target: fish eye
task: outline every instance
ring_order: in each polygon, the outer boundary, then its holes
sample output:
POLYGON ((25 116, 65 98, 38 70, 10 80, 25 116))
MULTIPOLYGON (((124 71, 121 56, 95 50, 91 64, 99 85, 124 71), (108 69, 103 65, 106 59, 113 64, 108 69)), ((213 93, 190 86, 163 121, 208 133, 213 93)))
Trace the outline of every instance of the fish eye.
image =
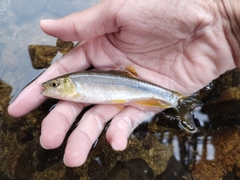
POLYGON ((50 83, 51 87, 55 88, 59 85, 58 81, 55 80, 50 83))

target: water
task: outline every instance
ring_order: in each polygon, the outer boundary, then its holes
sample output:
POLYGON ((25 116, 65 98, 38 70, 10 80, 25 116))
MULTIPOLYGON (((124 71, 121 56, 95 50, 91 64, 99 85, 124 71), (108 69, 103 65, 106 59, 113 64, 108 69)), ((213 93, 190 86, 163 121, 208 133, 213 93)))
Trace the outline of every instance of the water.
MULTIPOLYGON (((44 69, 36 70, 32 66, 28 50, 28 45, 55 45, 56 39, 43 33, 39 26, 40 19, 49 18, 59 18, 73 12, 85 9, 97 3, 96 0, 89 1, 81 0, 38 0, 33 3, 26 0, 2 0, 0 6, 0 113, 0 179, 107 179, 212 179, 235 179, 240 178, 240 116, 239 89, 240 83, 239 78, 240 70, 236 69, 210 84, 199 93, 198 97, 203 100, 205 104, 203 108, 196 111, 195 116, 199 126, 199 132, 190 136, 180 129, 172 117, 171 120, 162 114, 158 115, 151 122, 140 125, 129 138, 128 147, 124 152, 117 152, 111 149, 105 138, 105 130, 96 142, 85 164, 78 168, 67 168, 62 161, 66 141, 58 148, 54 150, 44 150, 39 143, 40 129, 42 120, 57 102, 50 99, 36 110, 21 118, 13 118, 8 115, 6 110, 10 100, 15 98, 24 87, 44 71, 44 69)), ((81 116, 80 114, 68 134, 74 129, 81 116)), ((169 110, 165 112, 174 118, 175 113, 169 110)))
POLYGON ((0 58, 0 64, 1 62, 0 71, 0 78, 11 86, 13 87, 12 96, 16 97, 22 89, 24 87, 31 81, 36 77, 44 71, 42 70, 37 70, 33 68, 31 62, 28 51, 28 46, 33 44, 44 45, 55 45, 56 39, 47 35, 40 30, 39 22, 41 19, 52 18, 56 19, 67 15, 71 12, 83 10, 97 3, 97 0, 88 1, 87 3, 83 0, 76 0, 71 2, 64 0, 59 1, 53 0, 43 0, 34 1, 30 2, 26 0, 21 0, 17 1, 11 0, 2 0, 0 7, 0 58))

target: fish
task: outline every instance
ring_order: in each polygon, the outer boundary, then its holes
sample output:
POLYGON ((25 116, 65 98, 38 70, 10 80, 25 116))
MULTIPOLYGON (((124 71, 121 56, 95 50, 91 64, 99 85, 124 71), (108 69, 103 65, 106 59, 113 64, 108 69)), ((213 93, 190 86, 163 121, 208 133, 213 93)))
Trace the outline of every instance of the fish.
POLYGON ((46 97, 75 102, 91 104, 122 104, 126 106, 133 106, 139 108, 148 109, 152 108, 161 109, 173 108, 179 115, 179 122, 178 120, 179 127, 190 133, 196 133, 198 130, 193 117, 192 112, 195 108, 204 105, 201 101, 191 96, 185 96, 177 92, 143 80, 139 79, 135 71, 123 70, 100 71, 96 70, 88 70, 66 74, 49 80, 43 83, 42 86, 44 89, 42 93, 46 97))

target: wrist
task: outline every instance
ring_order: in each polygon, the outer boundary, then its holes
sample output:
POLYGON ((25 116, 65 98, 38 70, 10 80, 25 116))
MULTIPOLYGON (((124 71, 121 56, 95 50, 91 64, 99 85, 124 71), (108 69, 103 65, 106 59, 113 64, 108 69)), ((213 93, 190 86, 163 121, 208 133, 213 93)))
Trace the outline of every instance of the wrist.
POLYGON ((236 66, 240 67, 240 1, 238 0, 221 0, 221 4, 219 4, 219 9, 223 19, 224 23, 224 28, 226 37, 228 42, 230 46, 232 51, 232 55, 234 59, 236 66))

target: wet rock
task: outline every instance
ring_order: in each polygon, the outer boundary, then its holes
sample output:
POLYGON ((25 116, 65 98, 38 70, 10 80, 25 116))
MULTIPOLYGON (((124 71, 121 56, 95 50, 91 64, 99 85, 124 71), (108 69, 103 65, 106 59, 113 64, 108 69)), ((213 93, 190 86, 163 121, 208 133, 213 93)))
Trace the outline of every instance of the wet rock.
POLYGON ((106 165, 102 163, 104 163, 104 161, 100 158, 102 157, 95 157, 97 158, 93 158, 90 163, 88 169, 88 175, 91 180, 106 179, 106 171, 107 173, 106 165))
MULTIPOLYGON (((222 180, 236 180, 240 179, 236 176, 236 172, 227 172, 226 176, 225 174, 224 177, 223 176, 222 180)), ((239 170, 238 169, 238 171, 239 171, 239 170)))
POLYGON ((31 129, 27 129, 21 130, 21 128, 18 132, 17 130, 17 139, 19 142, 24 143, 28 142, 34 139, 33 132, 35 130, 31 129))
POLYGON ((9 164, 10 177, 13 179, 28 179, 34 174, 35 170, 35 161, 33 156, 35 149, 35 148, 29 146, 29 147, 18 149, 13 156, 9 159, 8 166, 9 164))
POLYGON ((1 96, 0 101, 0 103, 2 106, 7 105, 10 100, 11 99, 10 94, 12 90, 12 87, 10 86, 5 82, 0 79, 0 96, 1 94, 0 98, 1 96))
POLYGON ((198 95, 198 98, 202 100, 205 104, 211 104, 225 101, 236 100, 240 100, 240 80, 239 76, 240 72, 240 68, 235 68, 234 70, 230 71, 228 71, 212 82, 211 82, 209 86, 207 86, 201 90, 200 91, 198 95))
POLYGON ((231 86, 236 87, 240 87, 240 68, 236 68, 231 71, 232 73, 232 81, 231 86))
POLYGON ((192 168, 192 173, 193 179, 223 179, 227 175, 233 177, 237 177, 237 179, 240 179, 240 146, 239 142, 240 136, 240 127, 229 127, 224 129, 211 131, 208 135, 208 137, 212 137, 211 142, 207 142, 206 146, 204 148, 201 156, 201 160, 194 164, 192 168), (209 157, 212 157, 210 161, 209 157))
POLYGON ((35 153, 36 157, 37 160, 38 158, 38 163, 36 165, 36 170, 41 171, 43 171, 49 167, 59 162, 62 162, 64 151, 64 146, 62 146, 56 149, 51 150, 47 150, 43 149, 39 144, 39 147, 35 153))
POLYGON ((12 11, 20 18, 30 17, 35 15, 39 13, 45 6, 47 2, 47 0, 35 1, 22 0, 14 1, 16 0, 12 0, 10 1, 11 5, 12 11))
POLYGON ((57 39, 56 46, 57 48, 58 46, 58 50, 64 55, 70 51, 74 46, 74 43, 71 41, 66 42, 59 39, 57 39))
POLYGON ((143 146, 146 150, 150 150, 153 146, 153 142, 148 140, 146 137, 143 141, 142 146, 143 144, 143 146))
POLYGON ((80 180, 81 178, 81 177, 79 173, 74 172, 72 168, 67 168, 65 173, 64 174, 61 178, 58 179, 63 180, 80 180))
POLYGON ((56 55, 58 51, 58 48, 53 46, 37 45, 30 45, 28 48, 30 57, 32 62, 33 67, 36 69, 40 69, 49 67, 53 59, 56 55))
POLYGON ((13 88, 6 83, 0 79, 0 137, 2 137, 1 134, 9 130, 8 128, 12 122, 16 122, 12 119, 14 118, 6 118, 8 117, 8 113, 6 112, 7 106, 11 98, 10 99, 10 94, 13 88), (14 121, 11 121, 12 120, 14 121))
POLYGON ((70 51, 74 46, 74 43, 70 41, 68 42, 63 41, 59 39, 57 39, 56 44, 56 46, 40 45, 30 45, 28 48, 29 54, 31 59, 32 65, 35 69, 40 69, 49 67, 52 61, 57 54, 59 50, 63 55, 70 51))
POLYGON ((233 127, 237 125, 240 125, 240 110, 239 112, 240 106, 240 101, 236 100, 232 100, 228 101, 225 101, 204 106, 203 105, 202 112, 208 115, 209 121, 211 128, 218 129, 216 128, 222 129, 226 127, 233 127), (218 110, 222 109, 221 110, 221 111, 218 110))
POLYGON ((0 116, 4 115, 3 114, 3 107, 0 103, 0 116))
POLYGON ((31 141, 28 146, 24 148, 18 149, 15 153, 9 160, 8 164, 11 178, 20 179, 27 179, 31 177, 36 173, 45 170, 49 167, 54 165, 58 162, 60 161, 62 162, 63 153, 63 149, 59 148, 54 150, 46 150, 44 149, 38 144, 33 141, 31 141))
POLYGON ((172 156, 168 163, 168 165, 165 171, 159 175, 155 177, 155 180, 170 180, 168 179, 175 180, 192 180, 192 178, 189 172, 186 172, 186 169, 181 162, 176 160, 174 156, 172 156))
POLYGON ((4 172, 0 171, 0 179, 3 180, 11 180, 4 172))
POLYGON ((148 180, 152 180, 154 176, 152 170, 144 160, 139 158, 137 159, 133 159, 128 161, 122 162, 117 162, 116 166, 112 169, 108 176, 107 180, 116 180, 117 177, 117 180, 124 180, 129 179, 129 180, 133 179, 148 180))
POLYGON ((131 173, 129 169, 123 167, 119 164, 117 164, 112 170, 109 175, 107 179, 108 180, 131 180, 131 173))

